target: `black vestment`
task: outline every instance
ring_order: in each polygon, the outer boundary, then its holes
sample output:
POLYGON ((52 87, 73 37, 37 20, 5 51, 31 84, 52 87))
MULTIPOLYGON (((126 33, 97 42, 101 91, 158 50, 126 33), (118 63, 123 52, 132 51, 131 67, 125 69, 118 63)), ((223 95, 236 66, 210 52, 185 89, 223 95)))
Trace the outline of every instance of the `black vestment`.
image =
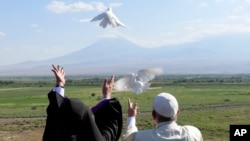
POLYGON ((47 117, 46 124, 43 136, 43 141, 118 141, 121 134, 122 126, 122 111, 120 103, 118 99, 114 98, 105 101, 102 106, 98 108, 93 114, 89 107, 79 100, 78 99, 66 98, 52 91, 48 93, 49 104, 47 110, 47 117))

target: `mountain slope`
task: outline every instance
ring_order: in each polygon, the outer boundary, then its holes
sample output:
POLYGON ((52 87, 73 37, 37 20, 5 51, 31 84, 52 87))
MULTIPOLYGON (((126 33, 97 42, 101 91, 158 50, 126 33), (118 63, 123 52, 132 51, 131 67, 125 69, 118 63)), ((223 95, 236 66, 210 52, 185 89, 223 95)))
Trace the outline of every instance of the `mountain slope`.
POLYGON ((141 68, 158 67, 162 67, 166 73, 208 73, 246 73, 250 72, 250 60, 248 43, 250 43, 249 38, 238 36, 237 38, 228 36, 228 37, 213 38, 197 42, 179 45, 166 46, 154 48, 147 48, 141 47, 123 39, 118 38, 102 40, 80 50, 61 57, 40 61, 35 61, 23 62, 18 64, 6 66, 0 68, 0 75, 44 75, 51 74, 50 67, 51 69, 51 64, 58 64, 63 66, 66 70, 68 74, 107 74, 128 73, 136 71, 141 68))

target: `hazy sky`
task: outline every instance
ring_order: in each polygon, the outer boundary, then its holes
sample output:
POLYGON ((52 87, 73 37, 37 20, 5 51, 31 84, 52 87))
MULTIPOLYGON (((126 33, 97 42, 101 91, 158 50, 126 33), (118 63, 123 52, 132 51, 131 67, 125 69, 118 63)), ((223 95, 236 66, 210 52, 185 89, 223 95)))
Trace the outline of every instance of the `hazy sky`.
POLYGON ((149 47, 155 47, 164 45, 181 44, 202 40, 210 37, 230 34, 247 33, 246 36, 250 34, 250 0, 180 0, 132 1, 122 1, 104 0, 100 1, 72 0, 68 1, 62 0, 0 0, 0 11, 0 66, 30 60, 40 60, 57 57, 81 49, 94 42, 103 38, 113 38, 118 36, 129 40, 142 46, 149 47), (99 22, 83 22, 87 19, 89 19, 104 11, 109 6, 113 7, 113 11, 116 15, 129 28, 113 28, 109 27, 105 29, 98 26, 99 22))

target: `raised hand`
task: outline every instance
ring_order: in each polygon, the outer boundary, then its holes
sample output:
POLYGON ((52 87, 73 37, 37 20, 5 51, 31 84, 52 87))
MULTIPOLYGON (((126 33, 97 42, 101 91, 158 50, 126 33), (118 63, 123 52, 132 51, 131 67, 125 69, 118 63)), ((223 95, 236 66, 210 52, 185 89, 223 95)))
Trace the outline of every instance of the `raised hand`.
POLYGON ((112 91, 114 82, 114 74, 113 77, 112 75, 110 79, 105 79, 103 84, 102 91, 103 97, 108 99, 111 98, 112 91))
POLYGON ((129 98, 128 100, 128 117, 136 117, 139 113, 138 108, 139 110, 138 104, 136 103, 133 104, 129 98))
POLYGON ((56 85, 58 85, 62 87, 64 87, 64 86, 66 82, 65 77, 65 73, 63 67, 62 67, 58 65, 56 66, 52 64, 52 72, 54 72, 56 79, 56 85))

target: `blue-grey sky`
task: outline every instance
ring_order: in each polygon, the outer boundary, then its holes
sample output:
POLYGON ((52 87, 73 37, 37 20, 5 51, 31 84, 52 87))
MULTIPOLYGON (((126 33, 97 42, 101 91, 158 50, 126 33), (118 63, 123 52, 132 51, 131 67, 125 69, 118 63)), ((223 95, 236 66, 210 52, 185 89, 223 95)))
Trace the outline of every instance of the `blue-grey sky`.
POLYGON ((85 47, 98 40, 105 38, 114 38, 118 36, 124 38, 144 47, 156 47, 165 45, 182 44, 199 41, 211 37, 243 33, 248 37, 250 34, 250 0, 167 0, 163 1, 158 0, 154 1, 122 1, 104 0, 100 1, 80 0, 26 0, 2 0, 0 3, 0 20, 0 66, 31 60, 40 60, 52 58, 73 52, 85 47), (106 10, 108 6, 112 6, 114 14, 129 28, 115 28, 109 27, 105 29, 98 26, 99 22, 82 22, 93 17, 106 10))

